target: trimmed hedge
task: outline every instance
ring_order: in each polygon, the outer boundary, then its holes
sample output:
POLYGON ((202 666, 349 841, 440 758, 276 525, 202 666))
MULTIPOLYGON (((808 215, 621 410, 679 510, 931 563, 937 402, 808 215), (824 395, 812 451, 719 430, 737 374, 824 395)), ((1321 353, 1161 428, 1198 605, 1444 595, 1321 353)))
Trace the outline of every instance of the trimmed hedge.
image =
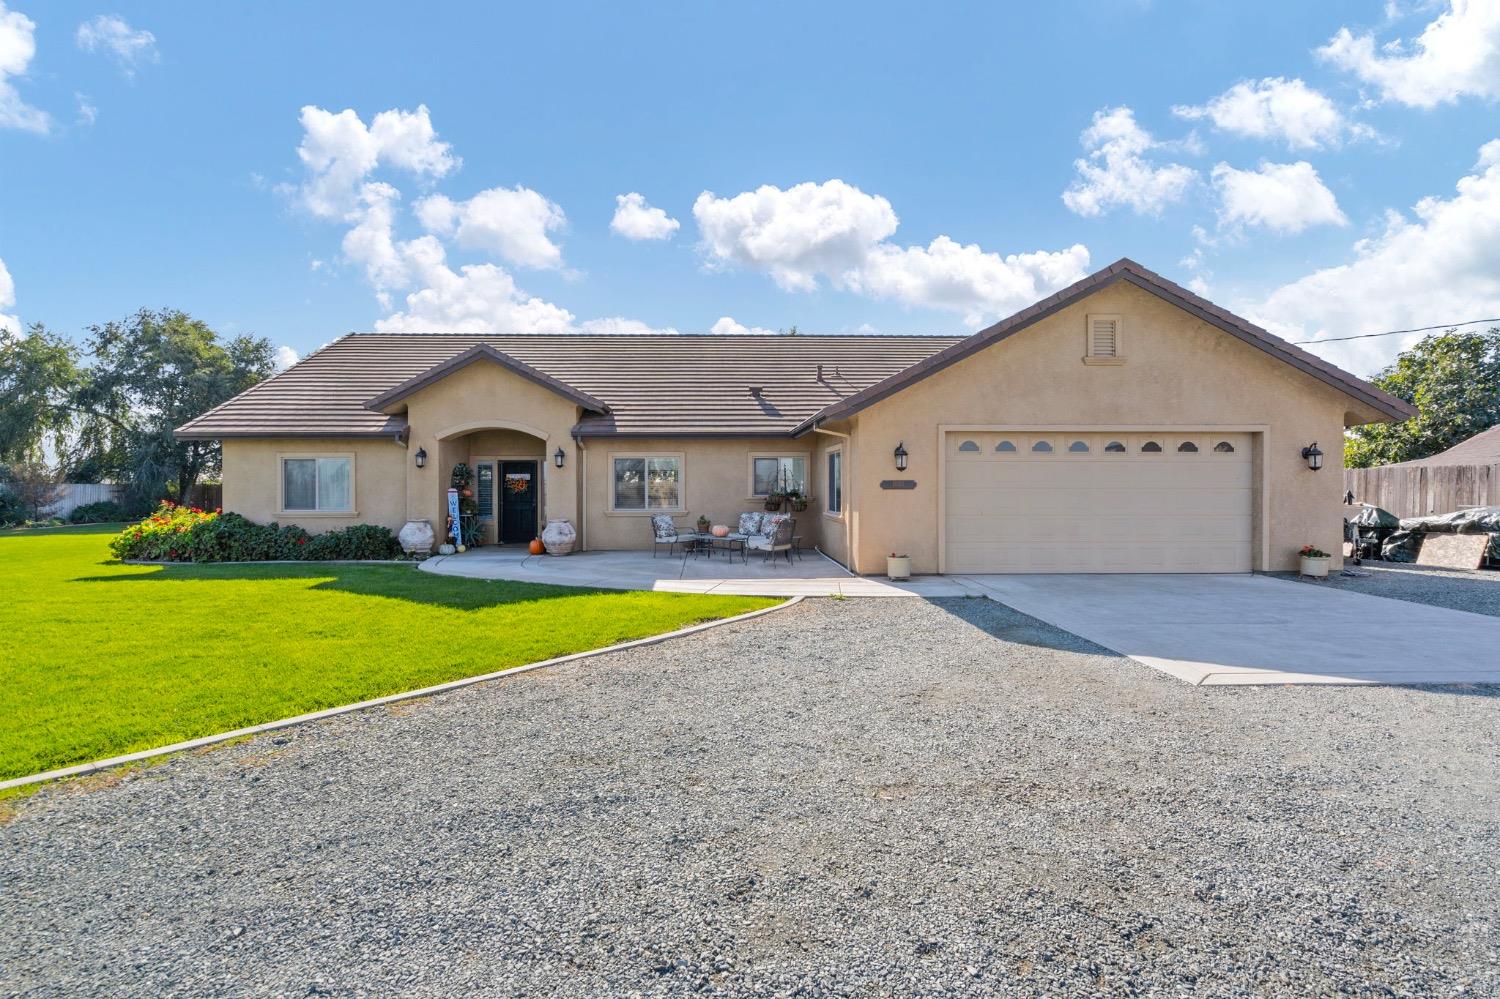
POLYGON ((399 558, 403 555, 398 541, 389 529, 368 524, 312 535, 298 526, 254 523, 235 513, 208 512, 164 502, 153 514, 118 534, 109 544, 117 558, 131 560, 197 562, 376 560, 399 558))
POLYGON ((68 516, 68 521, 73 524, 98 523, 130 520, 132 515, 125 506, 115 501, 107 500, 83 504, 73 509, 68 516))

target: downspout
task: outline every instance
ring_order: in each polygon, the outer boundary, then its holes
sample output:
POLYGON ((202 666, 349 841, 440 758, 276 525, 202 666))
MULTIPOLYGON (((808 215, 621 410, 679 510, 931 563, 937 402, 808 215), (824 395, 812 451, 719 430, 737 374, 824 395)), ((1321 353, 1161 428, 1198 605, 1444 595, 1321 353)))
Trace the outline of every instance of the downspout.
POLYGON ((587 450, 582 437, 575 434, 573 438, 579 456, 578 487, 577 495, 579 523, 579 547, 581 551, 589 551, 588 544, 587 519, 587 490, 586 485, 587 463, 587 450))
POLYGON ((842 514, 843 519, 848 567, 854 575, 859 576, 857 555, 853 541, 852 527, 854 468, 852 435, 825 429, 815 424, 811 429, 815 432, 832 436, 843 440, 845 492, 842 514))

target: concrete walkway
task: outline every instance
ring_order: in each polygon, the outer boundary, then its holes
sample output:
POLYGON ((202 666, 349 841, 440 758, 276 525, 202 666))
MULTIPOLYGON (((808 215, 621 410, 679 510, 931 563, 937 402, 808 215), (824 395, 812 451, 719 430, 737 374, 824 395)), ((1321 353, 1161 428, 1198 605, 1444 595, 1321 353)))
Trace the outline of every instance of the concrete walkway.
POLYGON ((1500 683, 1500 618, 1253 575, 1014 575, 968 577, 999 602, 1190 683, 1206 685, 1361 683, 1500 683))
POLYGON ((745 563, 718 552, 711 557, 651 556, 649 552, 631 551, 583 552, 564 557, 532 556, 511 548, 487 547, 457 555, 432 557, 419 565, 422 570, 446 575, 598 588, 774 596, 823 596, 930 597, 978 594, 978 588, 961 577, 920 577, 908 583, 894 584, 882 578, 850 576, 840 565, 813 551, 806 552, 800 560, 764 561, 761 555, 753 552, 745 563))

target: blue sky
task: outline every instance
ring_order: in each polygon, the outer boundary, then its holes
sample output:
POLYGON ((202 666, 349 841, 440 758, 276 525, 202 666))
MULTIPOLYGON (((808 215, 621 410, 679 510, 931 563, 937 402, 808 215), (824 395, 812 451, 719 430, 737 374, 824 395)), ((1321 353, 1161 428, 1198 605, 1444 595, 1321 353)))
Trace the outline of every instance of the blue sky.
MULTIPOLYGON (((148 305, 184 308, 225 332, 253 331, 302 354, 350 329, 800 329, 810 332, 968 332, 1122 256, 1130 256, 1297 340, 1500 315, 1500 142, 1500 4, 1058 2, 1046 4, 603 4, 451 5, 435 15, 392 4, 99 4, 2 0, 0 29, 0 315, 70 333, 148 305)), ((1319 347, 1319 351, 1366 375, 1414 336, 1319 347)))

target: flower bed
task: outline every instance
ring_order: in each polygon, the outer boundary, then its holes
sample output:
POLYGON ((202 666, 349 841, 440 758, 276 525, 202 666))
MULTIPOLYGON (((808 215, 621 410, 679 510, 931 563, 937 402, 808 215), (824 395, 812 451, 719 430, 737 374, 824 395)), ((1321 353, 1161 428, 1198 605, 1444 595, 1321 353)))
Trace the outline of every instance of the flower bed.
POLYGON ((387 528, 361 524, 312 536, 301 527, 254 523, 239 515, 176 505, 166 501, 140 523, 128 527, 109 542, 111 551, 122 560, 202 562, 371 560, 399 558, 402 553, 396 537, 387 528))

